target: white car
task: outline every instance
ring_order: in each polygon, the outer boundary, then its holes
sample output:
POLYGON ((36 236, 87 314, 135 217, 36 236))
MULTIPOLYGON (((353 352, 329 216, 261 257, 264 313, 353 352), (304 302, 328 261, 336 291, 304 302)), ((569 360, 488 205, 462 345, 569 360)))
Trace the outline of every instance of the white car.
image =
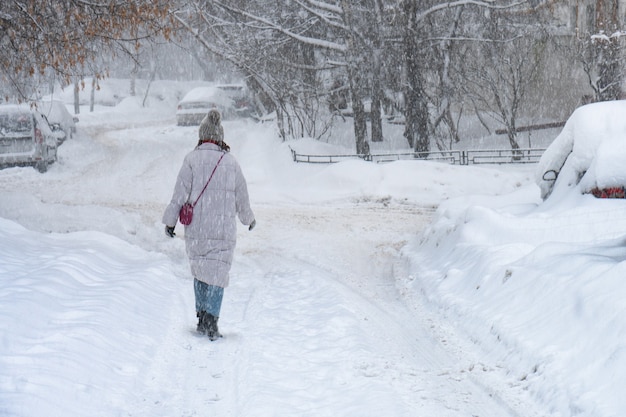
POLYGON ((44 99, 36 103, 37 108, 47 119, 50 125, 53 130, 59 129, 65 133, 66 138, 72 138, 74 133, 76 133, 76 123, 78 122, 78 118, 71 115, 66 106, 61 100, 55 99, 44 99))
POLYGON ((42 173, 47 171, 49 165, 57 160, 57 138, 50 127, 46 119, 37 111, 25 105, 0 105, 0 167, 25 166, 33 166, 42 173))
POLYGON ((176 115, 178 126, 199 125, 210 109, 214 108, 220 111, 223 119, 233 119, 236 115, 234 105, 234 101, 227 92, 216 87, 197 87, 188 92, 178 104, 176 115))
POLYGON ((593 194, 597 197, 614 198, 624 198, 626 182, 626 100, 599 102, 579 107, 569 118, 561 132, 544 153, 540 159, 536 173, 536 181, 540 188, 543 199, 574 189, 581 193, 593 194))
POLYGON ((245 118, 256 116, 257 112, 251 96, 247 87, 243 84, 222 84, 215 86, 219 89, 223 90, 233 100, 234 110, 237 117, 245 118))

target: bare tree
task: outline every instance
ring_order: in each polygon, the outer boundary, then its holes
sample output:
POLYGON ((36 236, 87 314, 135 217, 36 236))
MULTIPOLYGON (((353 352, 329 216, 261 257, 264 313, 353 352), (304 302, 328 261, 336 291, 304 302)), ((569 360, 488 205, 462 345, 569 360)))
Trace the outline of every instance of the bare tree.
POLYGON ((457 7, 449 19, 437 24, 448 27, 448 32, 444 32, 444 36, 438 39, 433 39, 433 60, 435 64, 433 70, 436 76, 430 101, 433 108, 432 134, 439 150, 449 149, 443 139, 448 136, 454 144, 460 142, 460 137, 458 129, 458 120, 462 112, 462 104, 458 106, 458 116, 454 116, 452 107, 455 102, 462 101, 457 91, 456 85, 460 85, 462 81, 459 76, 454 76, 459 73, 458 67, 462 67, 461 53, 459 53, 459 46, 456 41, 463 13, 463 7, 457 7))
POLYGON ((625 32, 620 29, 620 22, 618 14, 618 4, 616 0, 600 2, 593 6, 589 5, 586 27, 578 41, 578 55, 588 79, 589 84, 594 93, 593 101, 603 101, 620 99, 622 95, 622 90, 624 59, 623 49, 625 32))
POLYGON ((207 50, 233 63, 263 97, 267 108, 276 111, 279 129, 283 137, 305 135, 314 137, 325 131, 329 126, 324 121, 318 126, 323 106, 330 92, 325 80, 334 71, 345 73, 349 82, 353 109, 357 152, 366 154, 366 122, 363 104, 364 79, 359 69, 363 66, 362 35, 356 32, 361 15, 351 2, 332 3, 312 0, 300 0, 270 8, 267 1, 247 2, 193 2, 190 7, 195 11, 191 13, 181 8, 175 15, 178 20, 207 50))
POLYGON ((314 137, 327 130, 328 122, 320 122, 324 103, 345 87, 332 81, 346 78, 353 118, 356 150, 360 154, 368 154, 367 130, 369 117, 372 142, 382 140, 382 114, 383 90, 398 90, 397 71, 404 74, 405 137, 413 148, 424 153, 429 150, 433 131, 445 124, 458 137, 452 112, 451 49, 459 19, 450 26, 450 31, 434 41, 431 36, 439 22, 429 21, 433 15, 450 15, 449 10, 469 5, 479 8, 501 8, 488 1, 462 0, 454 2, 401 0, 400 9, 396 0, 362 0, 352 1, 296 0, 292 2, 249 1, 235 0, 229 2, 196 0, 177 10, 175 16, 206 50, 232 63, 264 98, 267 108, 276 111, 279 129, 283 137, 306 135, 314 137), (384 69, 384 62, 401 62, 403 68, 384 69), (428 107, 438 100, 433 121, 428 107), (366 114, 365 99, 371 101, 371 112, 366 114), (437 91, 444 93, 445 99, 440 100, 437 91), (433 66, 433 56, 440 67, 433 66), (431 52, 439 49, 439 56, 431 52), (431 86, 438 80, 438 87, 431 86), (429 97, 429 90, 435 94, 429 97))
MULTIPOLYGON (((527 12, 522 14, 504 12, 492 12, 488 24, 484 25, 484 33, 480 42, 477 42, 471 52, 477 55, 479 59, 468 60, 468 64, 464 70, 464 91, 472 103, 477 114, 486 114, 505 128, 510 146, 514 151, 520 148, 517 137, 520 114, 531 87, 533 86, 542 67, 544 54, 547 43, 547 35, 540 24, 536 24, 538 18, 527 12)), ((514 152, 515 157, 520 155, 514 152)))

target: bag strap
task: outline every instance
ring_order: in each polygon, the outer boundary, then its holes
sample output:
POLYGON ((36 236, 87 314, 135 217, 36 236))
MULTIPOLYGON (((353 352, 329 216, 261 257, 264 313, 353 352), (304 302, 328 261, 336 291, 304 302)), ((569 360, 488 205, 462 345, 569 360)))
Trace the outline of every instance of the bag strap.
POLYGON ((216 170, 222 159, 226 153, 222 153, 222 154, 212 172, 207 182, 199 195, 196 199, 192 206, 194 209, 195 207, 195 206, 206 189, 212 178, 216 170))

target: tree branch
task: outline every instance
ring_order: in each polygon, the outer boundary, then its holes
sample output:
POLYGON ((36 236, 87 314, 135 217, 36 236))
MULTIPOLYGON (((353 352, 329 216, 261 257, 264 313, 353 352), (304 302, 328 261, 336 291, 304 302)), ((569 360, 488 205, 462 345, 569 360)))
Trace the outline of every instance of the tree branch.
POLYGON ((527 1, 525 0, 507 5, 499 6, 494 4, 496 0, 486 0, 482 1, 478 0, 458 0, 456 1, 444 3, 433 6, 423 11, 416 13, 416 17, 417 21, 421 21, 430 15, 439 11, 467 5, 473 5, 486 8, 498 10, 508 9, 525 4, 527 1))

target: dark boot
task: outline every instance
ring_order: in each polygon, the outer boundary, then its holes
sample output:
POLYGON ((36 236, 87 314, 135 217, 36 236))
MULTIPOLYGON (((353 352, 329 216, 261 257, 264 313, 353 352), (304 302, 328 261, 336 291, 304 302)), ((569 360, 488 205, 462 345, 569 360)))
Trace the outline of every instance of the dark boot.
POLYGON ((206 312, 207 322, 206 327, 206 331, 208 336, 211 341, 214 341, 222 337, 222 336, 219 331, 217 323, 219 318, 207 313, 206 312))
POLYGON ((200 311, 198 312, 197 313, 198 321, 197 328, 197 332, 205 334, 207 331, 207 317, 206 319, 207 313, 204 311, 200 311))

